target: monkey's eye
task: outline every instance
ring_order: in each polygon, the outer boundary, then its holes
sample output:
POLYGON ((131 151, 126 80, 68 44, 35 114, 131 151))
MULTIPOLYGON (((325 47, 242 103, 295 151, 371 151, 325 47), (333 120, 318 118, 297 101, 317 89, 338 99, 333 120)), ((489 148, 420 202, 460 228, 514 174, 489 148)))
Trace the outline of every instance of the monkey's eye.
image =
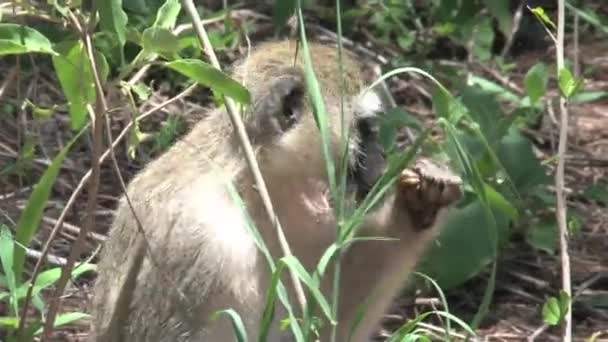
POLYGON ((280 112, 282 116, 279 120, 282 130, 284 131, 292 127, 298 120, 301 115, 302 107, 302 102, 303 94, 302 89, 296 88, 283 98, 282 106, 280 112))

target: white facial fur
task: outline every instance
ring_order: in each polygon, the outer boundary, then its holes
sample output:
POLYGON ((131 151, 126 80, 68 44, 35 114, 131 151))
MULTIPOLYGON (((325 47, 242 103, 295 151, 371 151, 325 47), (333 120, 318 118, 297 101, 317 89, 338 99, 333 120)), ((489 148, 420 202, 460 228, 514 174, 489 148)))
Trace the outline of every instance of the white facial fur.
POLYGON ((384 106, 378 94, 374 90, 370 90, 360 94, 355 103, 355 112, 358 118, 366 118, 373 117, 377 115, 384 110, 384 106))

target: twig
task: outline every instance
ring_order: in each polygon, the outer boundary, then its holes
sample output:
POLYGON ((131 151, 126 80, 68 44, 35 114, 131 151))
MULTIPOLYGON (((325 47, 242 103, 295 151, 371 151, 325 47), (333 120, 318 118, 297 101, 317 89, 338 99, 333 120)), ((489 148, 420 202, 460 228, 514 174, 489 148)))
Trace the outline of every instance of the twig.
MULTIPOLYGON (((567 210, 564 188, 564 175, 566 156, 568 133, 568 111, 566 99, 563 94, 559 97, 560 121, 560 126, 558 148, 558 163, 556 168, 555 183, 556 187, 557 205, 556 213, 560 234, 560 254, 562 273, 562 290, 572 299, 570 261, 568 245, 567 210)), ((556 47, 557 69, 558 74, 564 67, 564 31, 565 21, 565 0, 558 0, 558 15, 556 47)), ((567 304, 567 311, 564 317, 563 342, 569 342, 572 340, 572 304, 570 299, 567 304)))
POLYGON ((523 9, 526 2, 527 1, 521 0, 516 11, 513 18, 511 31, 500 54, 501 58, 505 58, 511 47, 514 41, 514 37, 519 29, 523 13, 523 9))
MULTIPOLYGON (((251 171, 266 212, 277 232, 279 243, 283 253, 286 256, 292 255, 289 245, 285 237, 280 223, 274 211, 272 203, 264 180, 258 165, 243 123, 237 112, 236 106, 234 102, 231 98, 222 96, 226 105, 228 114, 239 139, 245 155, 246 161, 251 171)), ((212 65, 219 70, 221 70, 219 62, 215 54, 199 15, 194 5, 192 0, 180 0, 183 6, 193 22, 194 28, 207 56, 208 56, 212 65)), ((298 301, 301 307, 303 313, 306 309, 306 298, 301 284, 295 272, 290 267, 290 274, 298 301)))
MULTIPOLYGON (((83 229, 75 225, 65 222, 63 224, 63 228, 67 231, 69 231, 78 235, 81 231, 83 229)), ((101 234, 96 233, 91 231, 88 232, 88 237, 98 242, 102 242, 106 240, 106 237, 101 234)), ((42 220, 50 224, 55 224, 59 221, 58 220, 50 217, 44 216, 43 215, 42 220)))
POLYGON ((1 100, 9 84, 12 84, 13 80, 17 75, 17 73, 18 69, 15 67, 10 70, 6 78, 2 83, 0 87, 0 98, 1 100))
MULTIPOLYGON (((573 63, 573 73, 574 77, 578 79, 580 75, 580 69, 579 46, 579 16, 577 12, 573 12, 573 49, 572 53, 573 63)), ((574 115, 573 120, 572 135, 577 143, 580 141, 579 132, 579 115, 574 115)))
MULTIPOLYGON (((82 251, 87 234, 95 226, 95 209, 97 205, 97 195, 99 187, 100 173, 100 169, 99 156, 101 156, 103 132, 103 118, 106 113, 105 97, 94 57, 91 36, 89 31, 91 24, 87 28, 80 32, 84 41, 89 61, 93 76, 96 94, 95 114, 93 120, 92 172, 92 180, 89 184, 85 223, 80 232, 77 239, 73 244, 66 265, 62 269, 61 275, 57 283, 54 294, 50 300, 49 306, 41 340, 43 342, 49 339, 53 330, 55 319, 61 303, 61 297, 69 279, 73 268, 82 251)), ((76 26, 79 20, 70 12, 70 18, 76 26)), ((95 16, 91 16, 92 23, 95 16)))
MULTIPOLYGON (((48 262, 57 266, 65 266, 67 262, 65 258, 54 255, 48 254, 47 253, 46 258, 48 262)), ((42 253, 36 250, 28 248, 25 249, 27 257, 35 258, 38 259, 42 257, 42 253)))
POLYGON ((543 333, 549 328, 549 325, 545 323, 543 323, 540 327, 535 330, 527 339, 528 342, 534 342, 536 339, 538 337, 543 333))
POLYGON ((445 329, 431 324, 422 322, 418 322, 417 325, 421 327, 429 330, 435 333, 439 333, 452 338, 457 338, 463 340, 473 341, 477 342, 480 340, 477 338, 475 338, 467 336, 454 332, 449 332, 445 329))

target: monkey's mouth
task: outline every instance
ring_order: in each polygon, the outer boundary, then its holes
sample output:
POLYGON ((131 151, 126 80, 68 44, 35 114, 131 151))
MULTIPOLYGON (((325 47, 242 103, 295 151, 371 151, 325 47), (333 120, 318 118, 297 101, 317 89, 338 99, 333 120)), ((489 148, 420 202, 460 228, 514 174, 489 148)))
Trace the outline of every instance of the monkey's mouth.
POLYGON ((376 123, 370 122, 370 120, 360 120, 357 124, 357 129, 359 136, 358 142, 352 154, 348 172, 347 184, 351 193, 354 193, 356 202, 362 201, 369 193, 373 187, 383 174, 386 168, 386 156, 384 148, 379 140, 376 128, 376 123))
POLYGON ((369 155, 362 158, 365 160, 361 163, 361 161, 349 168, 347 178, 347 193, 354 195, 354 200, 358 204, 365 199, 373 187, 383 174, 385 167, 384 157, 375 156, 371 159, 369 155), (374 164, 370 163, 370 159, 374 160, 374 164))

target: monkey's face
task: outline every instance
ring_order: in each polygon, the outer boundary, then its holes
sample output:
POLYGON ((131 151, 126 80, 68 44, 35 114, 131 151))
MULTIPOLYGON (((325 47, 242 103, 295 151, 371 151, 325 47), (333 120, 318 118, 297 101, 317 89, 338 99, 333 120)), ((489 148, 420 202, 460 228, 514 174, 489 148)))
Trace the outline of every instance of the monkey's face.
MULTIPOLYGON (((323 151, 323 141, 308 96, 303 71, 296 67, 286 67, 265 86, 253 91, 254 99, 246 121, 248 133, 259 152, 258 159, 265 172, 272 172, 274 177, 279 176, 293 179, 312 178, 316 179, 327 178, 325 157, 323 151)), ((350 189, 356 190, 358 199, 365 195, 381 175, 385 168, 384 152, 378 138, 378 116, 382 110, 382 104, 377 94, 372 91, 350 95, 346 93, 341 104, 340 95, 326 90, 338 88, 334 85, 322 84, 328 127, 329 144, 336 166, 340 166, 345 139, 347 146, 347 160, 350 189)))

